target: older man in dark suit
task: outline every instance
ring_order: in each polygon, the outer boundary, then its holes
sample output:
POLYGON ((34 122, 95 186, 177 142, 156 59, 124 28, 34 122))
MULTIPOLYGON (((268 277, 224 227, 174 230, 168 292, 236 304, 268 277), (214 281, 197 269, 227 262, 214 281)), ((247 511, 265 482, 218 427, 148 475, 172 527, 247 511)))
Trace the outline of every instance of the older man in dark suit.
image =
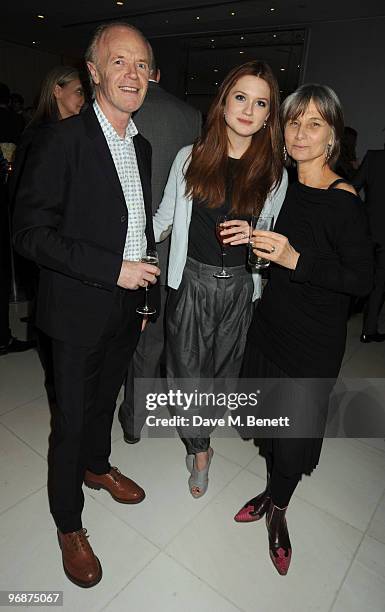
POLYGON ((364 188, 365 192, 365 201, 369 221, 369 225, 374 244, 375 256, 375 278, 374 287, 364 307, 363 326, 361 337, 361 342, 367 343, 385 341, 385 333, 378 333, 378 319, 385 299, 385 183, 384 179, 385 167, 385 150, 369 150, 366 154, 361 165, 352 181, 357 190, 364 188))
MULTIPOLYGON (((175 96, 167 92, 159 85, 160 72, 152 53, 152 61, 148 92, 143 104, 133 117, 139 131, 150 143, 152 147, 152 196, 153 212, 156 211, 161 201, 171 166, 178 151, 183 147, 194 142, 201 132, 201 113, 175 96)), ((139 441, 146 414, 140 406, 135 407, 134 396, 134 378, 157 378, 160 374, 161 360, 164 348, 164 312, 167 294, 166 292, 167 266, 169 247, 169 238, 157 245, 161 272, 160 280, 161 300, 162 307, 156 318, 151 318, 142 334, 129 368, 125 386, 125 395, 119 411, 119 419, 122 425, 125 441, 132 444, 139 441)))
POLYGON ((17 192, 14 225, 15 244, 20 253, 34 260, 41 268, 37 308, 37 324, 52 340, 56 403, 52 417, 52 433, 50 438, 48 484, 50 508, 57 526, 65 573, 77 586, 92 587, 102 578, 101 566, 90 545, 81 521, 84 499, 82 483, 94 489, 106 489, 117 502, 129 504, 143 501, 144 490, 110 464, 111 430, 116 399, 141 331, 142 321, 135 310, 144 298, 138 288, 155 282, 160 269, 139 261, 146 246, 154 248, 151 202, 151 147, 138 133, 130 115, 142 105, 148 86, 151 49, 139 30, 123 22, 98 26, 85 57, 95 88, 95 101, 85 113, 41 129, 32 143, 17 192))

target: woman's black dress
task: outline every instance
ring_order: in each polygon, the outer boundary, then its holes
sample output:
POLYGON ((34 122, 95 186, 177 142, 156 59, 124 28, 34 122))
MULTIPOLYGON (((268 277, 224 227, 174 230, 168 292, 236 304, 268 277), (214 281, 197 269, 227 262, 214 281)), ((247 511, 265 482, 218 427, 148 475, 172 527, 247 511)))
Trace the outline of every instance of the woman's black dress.
MULTIPOLYGON (((254 316, 249 330, 243 366, 242 376, 248 378, 266 378, 329 379, 329 392, 339 372, 345 348, 347 315, 350 295, 365 295, 371 290, 373 274, 372 248, 361 198, 343 189, 334 189, 335 182, 326 190, 312 188, 296 182, 289 188, 274 230, 288 238, 290 243, 300 254, 296 269, 290 270, 274 264, 270 265, 270 278, 254 316)), ((289 476, 296 473, 309 473, 317 466, 323 439, 303 438, 262 439, 260 454, 273 452, 284 474, 289 476)), ((311 407, 304 405, 303 410, 327 411, 328 392, 319 404, 311 407)))

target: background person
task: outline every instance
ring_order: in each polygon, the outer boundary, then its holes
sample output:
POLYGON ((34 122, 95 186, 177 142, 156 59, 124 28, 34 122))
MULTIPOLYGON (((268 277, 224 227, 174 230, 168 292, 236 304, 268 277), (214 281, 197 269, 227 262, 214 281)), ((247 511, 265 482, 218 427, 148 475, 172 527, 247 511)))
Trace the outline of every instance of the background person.
POLYGON ((339 157, 335 165, 335 170, 338 175, 350 181, 353 179, 359 165, 357 158, 356 147, 358 134, 356 130, 349 126, 345 126, 340 146, 340 152, 339 157))
POLYGON ((9 226, 9 215, 7 182, 8 170, 8 163, 2 153, 0 147, 0 356, 16 352, 23 352, 30 349, 34 344, 33 342, 20 340, 12 336, 9 317, 9 304, 11 285, 11 260, 9 226))
MULTIPOLYGON (((334 91, 326 86, 310 84, 302 86, 284 100, 281 111, 287 154, 297 164, 298 182, 290 186, 273 232, 253 231, 254 253, 271 260, 270 278, 254 316, 249 330, 242 373, 245 378, 286 379, 279 405, 270 406, 284 417, 288 412, 288 397, 284 390, 295 390, 295 401, 302 419, 316 424, 317 434, 326 420, 329 393, 339 372, 345 348, 347 319, 350 295, 364 295, 371 289, 372 277, 371 245, 363 206, 353 187, 333 171, 333 164, 338 156, 340 140, 343 132, 343 116, 340 103, 334 91)), ((287 573, 291 558, 291 546, 285 515, 291 497, 303 473, 310 474, 318 464, 323 437, 286 438, 262 438, 260 453, 266 458, 267 484, 265 491, 246 503, 234 518, 238 522, 258 521, 266 512, 270 556, 277 571, 283 576, 287 573)))
POLYGON ((35 112, 31 121, 30 126, 40 125, 39 124, 61 120, 79 114, 85 101, 84 94, 84 89, 80 79, 79 71, 70 66, 56 66, 48 72, 42 84, 38 104, 35 112))
POLYGON ((385 341, 385 333, 378 333, 378 321, 385 298, 385 188, 384 183, 385 161, 385 150, 370 150, 366 154, 359 169, 353 179, 353 183, 358 190, 365 189, 365 204, 374 248, 375 268, 374 286, 364 306, 362 333, 360 339, 362 343, 381 342, 385 341))
POLYGON ((10 91, 8 86, 4 83, 0 83, 0 143, 11 143, 18 144, 24 127, 24 122, 23 117, 19 115, 10 108, 10 91))
MULTIPOLYGON (((152 145, 152 207, 154 214, 161 201, 171 166, 176 154, 183 146, 193 143, 201 133, 201 116, 200 112, 164 90, 159 84, 160 73, 152 53, 152 60, 148 91, 143 104, 134 116, 134 122, 139 131, 152 145)), ((157 246, 161 274, 159 280, 161 295, 161 308, 156 317, 151 317, 142 333, 133 357, 129 365, 125 386, 124 400, 119 408, 119 419, 122 425, 125 442, 132 443, 139 441, 140 433, 147 415, 144 410, 138 410, 134 403, 134 381, 135 377, 159 378, 165 339, 164 316, 167 293, 166 283, 169 246, 169 237, 157 246)))
POLYGON ((22 124, 19 125, 23 125, 23 130, 26 124, 26 120, 24 114, 24 99, 23 97, 20 93, 14 92, 10 94, 10 101, 9 105, 10 109, 18 115, 22 120, 22 124))
MULTIPOLYGON (((57 122, 79 114, 84 104, 84 91, 78 70, 70 66, 55 66, 48 72, 43 81, 39 96, 37 108, 31 121, 24 132, 17 148, 10 184, 10 197, 13 209, 14 200, 30 147, 38 129, 47 124, 57 122)), ((25 319, 28 324, 28 335, 37 337, 38 352, 45 374, 45 385, 50 406, 55 400, 52 364, 51 341, 41 330, 36 332, 34 325, 37 289, 39 276, 39 269, 36 263, 16 255, 16 261, 18 273, 18 279, 23 287, 30 303, 29 314, 25 319)))
MULTIPOLYGON (((36 344, 32 341, 23 341, 12 336, 9 317, 9 302, 11 290, 12 273, 11 260, 11 247, 9 217, 9 169, 10 165, 5 158, 0 146, 0 356, 16 352, 24 352, 36 344)), ((0 143, 7 143, 7 149, 13 148, 19 141, 24 124, 22 118, 9 108, 10 96, 10 90, 6 84, 0 82, 0 143)))
POLYGON ((79 114, 84 104, 84 91, 78 70, 69 66, 56 66, 48 72, 43 81, 40 92, 37 107, 30 122, 27 126, 24 132, 19 146, 17 147, 11 182, 11 199, 13 199, 18 187, 20 177, 23 171, 25 161, 30 146, 38 128, 47 124, 56 122, 70 117, 79 114))

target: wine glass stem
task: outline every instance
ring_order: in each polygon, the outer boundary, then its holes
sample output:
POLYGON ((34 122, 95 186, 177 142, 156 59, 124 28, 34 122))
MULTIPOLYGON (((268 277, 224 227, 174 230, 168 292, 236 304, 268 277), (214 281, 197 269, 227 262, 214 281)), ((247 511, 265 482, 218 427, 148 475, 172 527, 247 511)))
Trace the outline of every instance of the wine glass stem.
POLYGON ((144 305, 147 310, 148 306, 148 285, 146 285, 145 288, 145 301, 144 305))
POLYGON ((226 271, 225 270, 224 265, 224 258, 226 254, 223 248, 221 249, 222 261, 222 272, 226 271))

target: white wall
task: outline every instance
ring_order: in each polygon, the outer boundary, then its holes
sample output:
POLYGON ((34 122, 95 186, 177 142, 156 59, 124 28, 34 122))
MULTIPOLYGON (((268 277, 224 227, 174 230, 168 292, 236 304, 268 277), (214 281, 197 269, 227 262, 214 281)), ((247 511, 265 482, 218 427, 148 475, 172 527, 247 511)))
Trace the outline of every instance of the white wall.
POLYGON ((331 86, 338 94, 344 107, 345 123, 358 130, 358 141, 357 152, 360 159, 367 149, 383 148, 385 139, 385 96, 385 17, 376 19, 345 21, 341 22, 313 24, 310 27, 310 36, 307 61, 305 67, 304 82, 317 82, 331 86))
POLYGON ((59 55, 49 53, 32 48, 0 40, 0 82, 6 83, 12 92, 17 92, 23 95, 25 99, 25 105, 30 107, 34 98, 38 93, 40 84, 44 76, 49 69, 54 66, 61 63, 61 59, 59 55))

